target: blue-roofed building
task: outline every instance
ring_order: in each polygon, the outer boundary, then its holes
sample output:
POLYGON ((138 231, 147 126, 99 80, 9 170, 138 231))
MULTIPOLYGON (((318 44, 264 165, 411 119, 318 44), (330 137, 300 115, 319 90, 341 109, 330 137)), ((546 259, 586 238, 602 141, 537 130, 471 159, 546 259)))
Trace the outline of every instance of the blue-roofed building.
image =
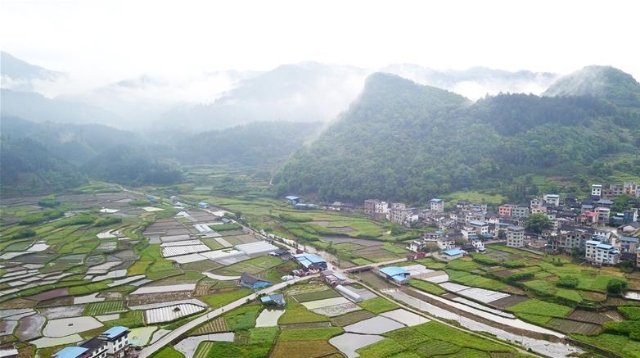
POLYGON ((125 357, 130 348, 130 344, 128 340, 128 335, 130 332, 127 327, 119 326, 115 326, 104 332, 97 337, 88 340, 75 347, 66 347, 53 355, 54 358, 121 358, 125 357))
POLYGON ((211 206, 209 204, 203 201, 202 201, 198 203, 198 206, 203 209, 207 209, 211 206))
POLYGON ((300 210, 314 210, 318 208, 319 207, 315 204, 305 203, 297 203, 293 206, 297 209, 300 210))
POLYGON ((107 357, 120 358, 124 357, 130 348, 130 344, 128 339, 128 335, 130 332, 127 327, 119 326, 114 326, 97 337, 104 341, 106 345, 106 351, 107 357))
POLYGON ((82 358, 89 357, 91 353, 90 354, 89 349, 82 347, 66 347, 64 348, 53 355, 53 358, 82 358))
POLYGON ((409 279, 410 273, 403 268, 394 266, 391 266, 380 269, 380 273, 392 282, 399 284, 406 284, 409 279))
POLYGON ((463 257, 464 253, 463 251, 457 248, 453 248, 453 249, 446 250, 442 252, 444 258, 448 260, 451 260, 463 257))
POLYGON ((267 305, 274 305, 278 307, 284 307, 286 304, 286 302, 283 294, 273 294, 269 295, 265 295, 260 298, 262 304, 267 305))
POLYGON ((296 196, 286 196, 285 198, 288 204, 293 205, 298 204, 300 202, 300 198, 296 196))
POLYGON ((304 253, 300 254, 293 255, 294 259, 305 269, 309 270, 310 269, 324 270, 328 268, 326 261, 322 258, 316 255, 304 253))
POLYGON ((593 264, 604 265, 614 265, 620 262, 620 251, 614 248, 612 245, 595 240, 588 240, 585 244, 585 259, 589 262, 593 264))

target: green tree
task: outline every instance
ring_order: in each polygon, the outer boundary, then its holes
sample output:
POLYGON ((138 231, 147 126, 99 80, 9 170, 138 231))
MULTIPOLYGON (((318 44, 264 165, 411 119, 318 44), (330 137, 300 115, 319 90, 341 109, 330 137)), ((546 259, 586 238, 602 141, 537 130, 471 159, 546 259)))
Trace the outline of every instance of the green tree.
POLYGON ((626 289, 627 285, 627 281, 619 279, 611 279, 607 284, 607 292, 613 294, 620 294, 626 289))
POLYGON ((614 203, 612 207, 612 211, 615 212, 622 212, 628 209, 629 207, 629 200, 632 198, 627 194, 622 194, 615 198, 614 203))
POLYGON ((543 229, 548 229, 552 228, 553 224, 547 215, 543 213, 535 213, 530 216, 527 220, 525 226, 526 228, 533 231, 537 233, 541 233, 543 229))

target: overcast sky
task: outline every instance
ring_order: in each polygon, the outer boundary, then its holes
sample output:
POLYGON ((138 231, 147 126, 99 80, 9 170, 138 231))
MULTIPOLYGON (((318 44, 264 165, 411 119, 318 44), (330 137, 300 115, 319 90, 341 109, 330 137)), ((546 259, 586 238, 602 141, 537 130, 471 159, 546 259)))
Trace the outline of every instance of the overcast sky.
POLYGON ((567 73, 589 64, 612 65, 640 78, 640 5, 635 1, 512 1, 473 0, 469 1, 327 1, 280 0, 240 1, 112 1, 52 1, 0 0, 0 48, 31 63, 81 76, 107 77, 116 80, 145 73, 181 76, 185 74, 228 69, 251 70, 268 70, 280 64, 309 60, 374 68, 393 63, 410 63, 441 69, 461 69, 473 66, 483 66, 511 70, 523 69, 567 73))

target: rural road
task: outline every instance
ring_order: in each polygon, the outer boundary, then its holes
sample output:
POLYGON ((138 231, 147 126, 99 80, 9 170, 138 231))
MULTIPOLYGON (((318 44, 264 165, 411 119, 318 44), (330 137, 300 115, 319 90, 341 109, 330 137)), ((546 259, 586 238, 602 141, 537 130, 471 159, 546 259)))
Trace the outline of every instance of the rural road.
POLYGON ((277 284, 239 299, 222 307, 212 311, 185 324, 167 334, 154 343, 142 349, 139 353, 138 358, 145 358, 150 356, 157 351, 166 346, 183 334, 203 323, 219 316, 225 312, 228 312, 246 303, 248 299, 253 300, 260 294, 268 294, 283 288, 290 284, 316 277, 318 277, 318 274, 304 277, 300 277, 295 279, 277 284))

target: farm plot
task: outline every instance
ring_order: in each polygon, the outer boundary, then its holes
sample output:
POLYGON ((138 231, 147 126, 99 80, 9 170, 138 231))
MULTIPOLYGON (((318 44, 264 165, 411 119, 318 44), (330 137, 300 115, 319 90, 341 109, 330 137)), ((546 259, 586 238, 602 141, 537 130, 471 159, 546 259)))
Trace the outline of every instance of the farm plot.
POLYGON ((349 325, 354 324, 361 321, 375 317, 376 315, 370 312, 365 310, 360 310, 362 311, 357 311, 348 313, 340 316, 335 317, 331 319, 331 325, 336 326, 343 327, 349 325))
POLYGON ((277 341, 271 351, 270 358, 297 358, 320 357, 328 356, 334 353, 338 353, 338 350, 328 342, 324 340, 312 340, 308 341, 277 341), (304 346, 304 350, 300 348, 304 346))
POLYGON ((376 246, 371 246, 354 252, 354 254, 361 257, 373 262, 382 262, 396 259, 402 256, 401 254, 395 254, 384 249, 381 244, 376 246))
MULTIPOLYGON (((207 322, 194 330, 191 335, 202 335, 206 334, 223 332, 230 331, 226 321, 225 317, 220 317, 213 320, 207 322)), ((262 312, 268 312, 267 310, 262 312)))
POLYGON ((102 323, 93 317, 81 316, 83 317, 78 317, 58 319, 48 321, 43 331, 44 336, 52 338, 59 338, 94 329, 102 327, 102 323))
POLYGON ((277 327, 279 318, 286 312, 283 310, 272 310, 264 309, 257 318, 256 321, 255 327, 277 327))
POLYGON ((480 288, 471 287, 463 285, 447 282, 441 284, 442 287, 449 291, 455 292, 456 294, 481 302, 486 303, 490 303, 510 296, 509 294, 480 288))
POLYGON ((324 307, 348 303, 352 303, 350 301, 343 297, 337 297, 333 298, 330 298, 302 303, 302 305, 311 310, 324 307))
POLYGON ((344 329, 346 332, 366 334, 380 334, 388 332, 405 327, 405 325, 394 320, 386 317, 381 316, 377 316, 351 325, 345 326, 344 329))
POLYGON ((190 337, 184 339, 174 345, 174 348, 185 355, 186 358, 193 358, 199 345, 204 342, 211 341, 229 342, 233 342, 235 337, 234 333, 230 332, 231 333, 221 333, 190 337))
POLYGON ((361 310, 359 306, 353 303, 349 302, 349 303, 328 306, 317 308, 312 310, 313 312, 324 315, 330 317, 334 317, 342 315, 351 312, 361 310))
POLYGON ((282 260, 276 257, 270 256, 261 256, 239 262, 220 269, 215 270, 211 273, 227 276, 237 276, 245 272, 252 274, 256 274, 262 272, 279 265, 282 264, 282 260))
POLYGON ((54 319, 64 318, 75 317, 83 315, 85 309, 85 305, 73 305, 69 306, 64 306, 41 308, 40 313, 49 320, 54 319))
POLYGON ((39 333, 47 320, 41 315, 32 315, 30 316, 21 318, 19 321, 18 329, 16 330, 15 335, 19 340, 25 341, 43 336, 39 333))
POLYGON ((546 326, 567 334, 572 333, 582 334, 587 335, 596 335, 601 332, 601 327, 595 324, 583 322, 579 322, 565 319, 556 318, 552 318, 546 325, 546 326))
POLYGON ((197 245, 179 246, 171 246, 162 248, 162 255, 167 258, 170 257, 185 255, 197 253, 210 251, 210 248, 202 243, 197 245))
POLYGON ((130 295, 157 293, 178 292, 185 291, 194 292, 196 285, 195 283, 188 283, 186 284, 182 284, 159 286, 152 286, 142 287, 131 293, 130 295))
POLYGON ((178 305, 170 306, 152 309, 145 311, 145 323, 149 324, 173 321, 174 320, 197 313, 205 310, 206 309, 198 305, 188 304, 180 304, 178 305))
POLYGON ((106 301, 100 302, 90 303, 86 305, 85 311, 85 315, 92 316, 102 315, 107 314, 124 312, 128 309, 126 309, 123 301, 106 301))
POLYGON ((360 356, 356 351, 357 349, 373 344, 385 338, 378 335, 368 335, 349 333, 344 333, 344 334, 334 337, 329 340, 329 343, 334 346, 338 349, 349 358, 355 358, 360 356))
POLYGON ((136 346, 146 346, 150 340, 152 335, 157 328, 156 326, 151 326, 147 327, 142 327, 130 329, 130 332, 128 337, 131 345, 136 346))
POLYGON ((615 320, 621 321, 623 319, 616 311, 600 312, 595 312, 580 310, 576 309, 575 311, 570 314, 567 318, 573 320, 601 325, 608 321, 615 320))
POLYGON ((299 295, 290 296, 296 301, 301 303, 323 299, 341 297, 335 290, 331 289, 325 289, 327 290, 297 294, 299 295))
POLYGON ((68 288, 58 288, 60 289, 55 289, 48 291, 43 292, 39 294, 29 297, 29 299, 37 301, 43 301, 67 296, 69 295, 68 288))
POLYGON ((381 316, 389 318, 394 320, 404 325, 409 326, 414 326, 425 323, 431 321, 424 317, 408 311, 403 309, 398 309, 391 311, 381 313, 381 316))

